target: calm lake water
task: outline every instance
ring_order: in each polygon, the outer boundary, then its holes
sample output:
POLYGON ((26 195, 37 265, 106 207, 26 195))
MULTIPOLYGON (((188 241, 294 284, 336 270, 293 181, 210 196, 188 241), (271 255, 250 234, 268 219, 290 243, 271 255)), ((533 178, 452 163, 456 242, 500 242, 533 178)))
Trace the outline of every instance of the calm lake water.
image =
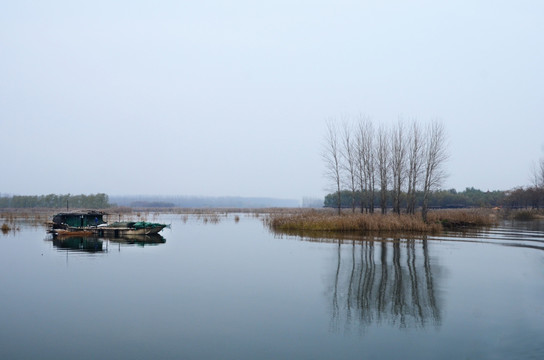
POLYGON ((20 230, 0 235, 0 358, 7 359, 369 359, 543 359, 544 352, 544 222, 508 222, 490 229, 417 238, 395 237, 355 239, 333 239, 272 233, 256 217, 240 214, 238 223, 231 214, 220 218, 218 223, 204 222, 198 216, 161 215, 148 219, 172 224, 153 244, 142 244, 136 239, 72 239, 68 241, 51 241, 43 227, 20 223, 20 230))

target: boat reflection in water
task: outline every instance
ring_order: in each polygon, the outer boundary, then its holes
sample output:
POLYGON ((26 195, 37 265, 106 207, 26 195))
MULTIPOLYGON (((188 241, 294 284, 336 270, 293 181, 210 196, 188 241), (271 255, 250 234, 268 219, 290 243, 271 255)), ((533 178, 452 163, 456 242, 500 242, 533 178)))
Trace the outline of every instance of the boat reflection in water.
POLYGON ((90 253, 105 252, 102 239, 95 237, 71 236, 69 237, 52 237, 53 246, 60 250, 71 250, 79 252, 86 252, 90 253))
POLYGON ((136 245, 143 246, 164 244, 166 241, 164 237, 158 234, 153 234, 149 235, 127 235, 119 237, 112 237, 108 238, 92 236, 54 236, 47 239, 52 241, 54 247, 60 250, 64 250, 88 253, 94 253, 107 252, 109 243, 116 243, 126 245, 136 245))
POLYGON ((118 237, 112 238, 108 238, 109 242, 116 243, 130 245, 146 246, 163 244, 167 241, 162 235, 158 234, 150 234, 148 235, 126 235, 118 237))
POLYGON ((402 236, 383 237, 361 236, 350 238, 332 238, 328 233, 326 238, 318 235, 296 235, 306 241, 328 242, 337 244, 335 257, 329 278, 326 295, 330 297, 332 331, 348 331, 354 329, 360 329, 381 324, 404 328, 423 328, 429 325, 440 326, 442 321, 440 292, 436 289, 443 275, 442 267, 435 262, 429 253, 429 244, 424 235, 418 238, 402 236))

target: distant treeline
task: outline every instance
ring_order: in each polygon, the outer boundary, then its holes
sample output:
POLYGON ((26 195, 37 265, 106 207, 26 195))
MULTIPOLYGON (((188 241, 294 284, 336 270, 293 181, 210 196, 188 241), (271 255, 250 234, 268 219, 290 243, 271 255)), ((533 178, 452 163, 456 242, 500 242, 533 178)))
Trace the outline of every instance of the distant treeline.
MULTIPOLYGON (((534 188, 522 188, 506 191, 483 191, 470 187, 459 193, 454 189, 432 191, 429 195, 429 208, 452 208, 475 207, 499 207, 522 208, 539 208, 544 206, 544 189, 534 188)), ((346 189, 341 192, 341 199, 342 207, 347 208, 351 208, 352 204, 352 193, 346 189)), ((326 196, 324 202, 324 206, 333 208, 337 206, 337 193, 333 193, 326 196)), ((416 192, 416 206, 421 206, 423 199, 423 192, 416 192)), ((361 205, 361 199, 367 199, 359 192, 355 192, 356 206, 361 205)), ((388 207, 393 207, 393 196, 391 193, 387 198, 388 207)), ((376 193, 374 200, 375 207, 379 205, 380 199, 376 193)), ((406 196, 401 196, 402 201, 401 206, 406 207, 406 196)))
POLYGON ((255 208, 278 207, 298 207, 300 203, 296 200, 259 197, 239 197, 235 196, 219 197, 193 196, 146 195, 122 196, 110 195, 110 202, 118 206, 123 206, 139 208, 154 208, 169 207, 192 208, 255 208))
POLYGON ((158 208, 173 207, 196 208, 255 208, 278 207, 298 207, 300 203, 296 200, 286 199, 247 197, 207 197, 185 196, 155 196, 151 195, 121 196, 109 195, 102 193, 97 194, 85 195, 59 195, 55 194, 43 195, 0 195, 0 208, 74 208, 101 209, 116 206, 122 206, 138 208, 158 208))
POLYGON ((503 202, 504 206, 512 208, 539 209, 544 207, 544 182, 541 182, 539 186, 522 187, 516 188, 507 192, 503 202))
POLYGON ((84 195, 85 194, 77 195, 66 194, 64 195, 51 194, 47 195, 24 195, 0 196, 0 208, 76 208, 99 209, 110 207, 108 195, 103 193, 96 194, 84 195))

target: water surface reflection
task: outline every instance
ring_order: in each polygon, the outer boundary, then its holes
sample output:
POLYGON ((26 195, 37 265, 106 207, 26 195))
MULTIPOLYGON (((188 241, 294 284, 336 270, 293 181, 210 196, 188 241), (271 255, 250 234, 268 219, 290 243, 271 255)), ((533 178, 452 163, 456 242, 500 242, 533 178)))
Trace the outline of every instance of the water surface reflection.
POLYGON ((333 329, 340 330, 343 324, 345 329, 361 326, 366 326, 385 323, 403 328, 408 327, 424 327, 429 324, 441 325, 441 314, 439 293, 435 289, 441 272, 437 265, 430 260, 428 244, 426 240, 420 241, 395 239, 391 241, 384 240, 380 241, 367 241, 344 244, 338 241, 336 266, 330 293, 332 309, 332 321, 333 329))
POLYGON ((349 359, 364 356, 370 358, 439 359, 543 359, 544 309, 544 252, 529 247, 544 241, 544 234, 528 226, 518 229, 504 225, 476 232, 468 231, 455 237, 447 233, 427 237, 392 234, 374 237, 353 235, 331 238, 330 234, 275 234, 276 238, 262 226, 261 219, 244 217, 240 222, 222 221, 212 226, 194 221, 183 222, 177 214, 173 228, 167 232, 168 241, 160 238, 156 245, 149 239, 94 239, 103 243, 101 252, 80 252, 81 238, 73 250, 66 250, 44 241, 44 230, 21 225, 21 230, 6 236, 0 234, 0 296, 2 303, 0 314, 0 359, 90 359, 105 358, 128 359, 284 359, 349 359), (70 341, 59 341, 69 334, 70 341))
POLYGON ((446 232, 440 236, 431 237, 435 240, 448 241, 470 242, 491 244, 505 246, 527 248, 538 250, 544 250, 544 220, 534 220, 532 221, 505 221, 499 226, 480 229, 467 229, 463 231, 452 231, 446 232))
POLYGON ((152 245, 158 245, 163 244, 167 241, 161 234, 153 234, 151 235, 127 235, 119 237, 107 237, 109 238, 92 236, 87 237, 81 236, 58 236, 46 238, 46 241, 52 241, 53 246, 59 250, 63 250, 87 253, 104 253, 108 251, 109 243, 115 243, 119 245, 137 245, 142 247, 152 245))
POLYGON ((53 237, 52 242, 54 247, 60 250, 70 250, 80 252, 96 253, 105 251, 104 249, 103 242, 101 239, 94 237, 53 237))
POLYGON ((158 245, 163 244, 167 241, 162 235, 158 234, 151 234, 147 235, 127 235, 119 237, 113 238, 107 238, 110 242, 128 245, 136 245, 141 246, 158 245))
POLYGON ((384 323, 402 328, 424 327, 428 325, 440 326, 442 321, 441 298, 438 290, 443 272, 440 266, 430 255, 429 244, 426 236, 407 236, 379 237, 355 235, 338 235, 333 239, 330 234, 300 234, 296 235, 302 240, 316 242, 328 242, 336 244, 336 258, 331 273, 327 294, 331 305, 331 323, 333 331, 351 330, 355 328, 362 329, 384 323))

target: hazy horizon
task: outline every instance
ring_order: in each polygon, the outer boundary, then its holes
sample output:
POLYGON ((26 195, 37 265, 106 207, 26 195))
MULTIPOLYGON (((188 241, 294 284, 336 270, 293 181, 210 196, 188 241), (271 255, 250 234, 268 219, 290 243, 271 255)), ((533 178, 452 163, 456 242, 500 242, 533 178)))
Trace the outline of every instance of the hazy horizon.
POLYGON ((377 124, 392 124, 400 117, 426 123, 436 118, 444 122, 449 141, 450 158, 445 167, 449 175, 441 188, 461 191, 468 187, 493 191, 528 185, 532 164, 544 155, 544 74, 543 3, 538 1, 504 2, 488 1, 468 2, 397 1, 379 2, 326 1, 257 3, 242 1, 181 2, 177 1, 131 1, 79 3, 61 0, 4 2, 0 7, 0 122, 2 165, 0 192, 20 195, 105 193, 120 194, 265 197, 295 199, 306 197, 322 198, 329 190, 321 154, 327 120, 366 115, 377 124))

